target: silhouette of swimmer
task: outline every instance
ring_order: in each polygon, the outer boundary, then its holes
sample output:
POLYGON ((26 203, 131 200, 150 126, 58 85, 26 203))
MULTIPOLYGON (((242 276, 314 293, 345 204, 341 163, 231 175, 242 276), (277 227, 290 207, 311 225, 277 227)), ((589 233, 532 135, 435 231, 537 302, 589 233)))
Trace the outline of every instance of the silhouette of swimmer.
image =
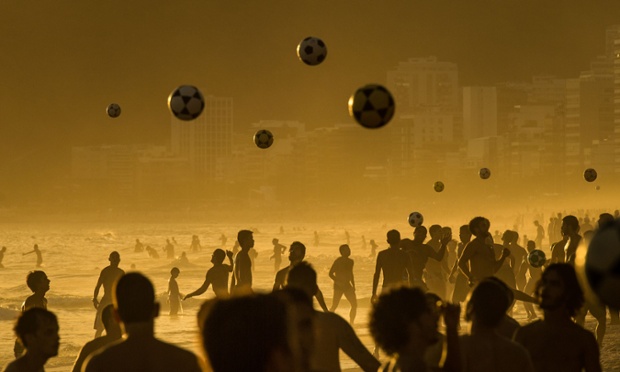
POLYGON ((231 293, 236 294, 247 294, 252 293, 252 261, 249 254, 249 250, 254 246, 253 232, 249 230, 242 230, 238 232, 237 241, 241 249, 241 251, 235 256, 234 273, 231 293))
POLYGON ((171 243, 169 239, 166 239, 166 244, 162 251, 166 252, 167 259, 174 259, 175 257, 175 248, 173 244, 171 243))
POLYGON ((222 247, 224 247, 226 245, 227 239, 226 235, 222 233, 219 239, 221 242, 222 247))
POLYGON ((23 252, 23 256, 33 253, 35 253, 37 258, 36 263, 36 268, 41 267, 42 263, 43 263, 42 254, 37 244, 35 244, 32 251, 31 251, 24 253, 23 252))
POLYGON ((4 256, 6 252, 7 249, 4 245, 0 250, 0 268, 4 268, 4 265, 2 264, 4 256))
POLYGON ((109 260, 110 264, 102 270, 95 287, 92 301, 94 306, 97 310, 96 316, 94 321, 95 337, 101 336, 104 326, 101 320, 101 312, 108 304, 112 303, 112 286, 125 272, 118 267, 120 262, 120 254, 115 251, 110 253, 108 260, 109 260), (98 299, 99 291, 102 286, 104 291, 103 296, 100 303, 98 299))
POLYGON ((153 248, 147 245, 145 249, 149 255, 149 257, 156 259, 159 259, 159 255, 157 251, 153 248))
MULTIPOLYGON (((33 308, 38 308, 47 309, 48 300, 44 297, 50 288, 50 281, 45 272, 37 270, 29 272, 26 278, 26 284, 33 293, 32 295, 28 296, 21 306, 22 313, 33 308)), ((16 358, 23 354, 24 349, 23 344, 16 340, 14 347, 14 354, 16 358)))
POLYGON ((353 271, 354 261, 350 258, 351 252, 349 245, 342 245, 338 248, 341 255, 333 263, 329 273, 330 278, 334 281, 334 291, 332 305, 329 311, 334 312, 338 306, 343 294, 349 302, 351 307, 349 315, 350 322, 353 326, 357 310, 357 300, 355 290, 355 284, 353 271))
POLYGON ((192 241, 190 247, 190 251, 192 252, 196 252, 201 250, 202 248, 198 235, 193 235, 192 237, 192 241))
POLYGON ((470 334, 460 336, 460 342, 464 371, 480 371, 533 372, 534 368, 528 352, 521 345, 502 335, 497 330, 513 300, 507 296, 507 290, 501 286, 494 280, 484 279, 474 288, 467 303, 465 319, 472 323, 470 334))
POLYGON ((319 246, 320 240, 319 235, 317 231, 314 231, 314 240, 313 244, 315 247, 319 246))
POLYGON ((180 271, 177 267, 173 267, 170 272, 171 276, 168 283, 168 290, 167 290, 169 306, 169 315, 177 315, 181 306, 180 301, 182 297, 179 291, 178 282, 177 284, 176 278, 180 275, 180 271))
MULTIPOLYGON (((351 325, 344 319, 335 313, 315 311, 315 340, 314 351, 311 357, 311 371, 340 371, 339 350, 341 350, 365 371, 377 371, 380 365, 376 358, 369 352, 356 335, 351 325)), ((310 297, 314 296, 318 290, 316 272, 311 265, 305 262, 300 262, 290 269, 287 279, 287 288, 297 288, 303 290, 310 297)))
POLYGON ((59 326, 56 316, 51 312, 42 308, 35 307, 27 310, 20 315, 16 322, 14 329, 17 338, 26 350, 24 355, 9 363, 2 371, 11 372, 34 371, 44 371, 44 366, 48 359, 58 355, 60 337, 59 336, 59 326))
POLYGON ((146 277, 139 273, 133 272, 121 276, 114 288, 113 303, 124 334, 123 339, 93 353, 86 360, 83 370, 87 372, 104 371, 161 371, 198 372, 202 370, 198 359, 193 353, 157 339, 154 335, 154 320, 159 314, 159 304, 155 302, 155 294, 153 285, 146 277))
POLYGON ((535 293, 544 315, 542 320, 538 320, 523 326, 516 333, 515 340, 528 350, 536 371, 601 371, 599 356, 599 347, 593 334, 574 322, 573 319, 584 303, 584 295, 577 278, 574 268, 568 264, 556 263, 548 266, 542 274, 541 280, 537 283, 535 293))
POLYGON ((270 259, 274 259, 274 271, 276 272, 278 271, 281 264, 282 258, 281 259, 282 254, 284 254, 286 250, 286 246, 279 243, 279 241, 276 237, 272 241, 273 246, 274 244, 273 250, 273 254, 270 258, 270 259))
POLYGON ((203 283, 201 287, 195 291, 188 294, 182 299, 185 300, 189 298, 203 294, 211 285, 217 298, 226 298, 229 296, 228 287, 229 275, 233 270, 233 255, 232 251, 225 251, 221 249, 216 249, 212 255, 211 261, 214 265, 207 272, 203 283), (230 264, 224 264, 223 261, 227 256, 230 264))
POLYGON ((72 372, 81 372, 83 364, 87 357, 96 351, 120 339, 122 335, 122 331, 114 315, 114 308, 112 304, 105 306, 102 312, 102 321, 105 328, 106 334, 100 337, 94 339, 86 343, 81 349, 72 368, 72 372))
POLYGON ((378 247, 379 246, 375 243, 374 239, 371 239, 369 242, 369 243, 371 247, 371 251, 369 257, 373 257, 373 259, 376 255, 376 250, 378 247))
POLYGON ((140 241, 139 239, 136 239, 136 243, 134 248, 134 252, 143 252, 144 250, 144 246, 140 241))

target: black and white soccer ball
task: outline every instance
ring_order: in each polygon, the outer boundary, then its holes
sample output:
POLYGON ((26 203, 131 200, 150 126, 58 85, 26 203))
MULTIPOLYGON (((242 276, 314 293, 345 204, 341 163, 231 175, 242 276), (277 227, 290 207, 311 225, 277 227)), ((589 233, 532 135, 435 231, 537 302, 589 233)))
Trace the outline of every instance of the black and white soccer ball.
POLYGON ((327 55, 327 48, 324 42, 320 38, 314 37, 307 37, 298 44, 297 49, 297 54, 300 60, 306 64, 312 66, 318 65, 324 61, 327 55))
POLYGON ((585 259, 585 270, 587 281, 592 289, 603 303, 615 309, 620 309, 620 218, 597 231, 590 242, 585 259))
POLYGON ((115 103, 110 103, 106 108, 106 112, 108 116, 112 118, 116 118, 120 116, 121 112, 121 106, 115 103))
POLYGON ((255 133, 253 139, 256 146, 262 149, 266 149, 270 147, 273 143, 274 139, 272 132, 271 131, 262 129, 264 130, 260 130, 255 133))
POLYGON ((201 114, 204 108, 205 104, 204 98, 201 92, 195 86, 187 85, 182 85, 175 89, 168 97, 168 107, 174 116, 181 120, 187 121, 195 119, 201 114))
POLYGON ((485 180, 490 178, 491 174, 491 172, 489 168, 484 167, 479 170, 479 174, 480 178, 485 180))
POLYGON ((433 186, 435 191, 437 192, 441 192, 443 191, 445 187, 444 183, 440 181, 436 181, 433 186))
POLYGON ((409 215, 408 220, 408 222, 410 226, 415 227, 421 226, 423 224, 424 218, 422 214, 418 212, 413 212, 409 215))
POLYGON ((597 172, 596 170, 592 168, 589 168, 585 170, 583 175, 584 179, 588 182, 594 182, 597 178, 597 172))
POLYGON ((390 92, 383 86, 376 84, 369 84, 358 89, 350 98, 348 103, 349 113, 359 124, 366 128, 374 129, 382 127, 388 123, 394 115, 395 107, 395 102, 390 92))
POLYGON ((545 264, 546 260, 546 256, 543 250, 535 249, 529 253, 527 258, 530 265, 535 268, 539 268, 543 266, 545 264))

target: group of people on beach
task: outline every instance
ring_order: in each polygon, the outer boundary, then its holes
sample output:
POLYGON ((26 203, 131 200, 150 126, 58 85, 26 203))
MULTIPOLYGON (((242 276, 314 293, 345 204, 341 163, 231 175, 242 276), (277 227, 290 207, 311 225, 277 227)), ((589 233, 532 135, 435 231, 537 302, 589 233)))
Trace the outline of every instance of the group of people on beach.
MULTIPOLYGON (((388 248, 378 252, 370 296, 372 305, 368 326, 376 347, 372 352, 361 342, 354 329, 357 307, 356 287, 350 245, 342 244, 328 275, 334 282, 332 306, 328 307, 317 283, 317 272, 305 259, 306 245, 296 240, 288 247, 289 266, 280 269, 281 257, 288 249, 274 238, 274 284, 272 293, 254 293, 251 249, 255 246, 252 230, 240 230, 237 235, 238 253, 215 248, 203 284, 181 300, 201 295, 211 286, 216 297, 203 302, 196 315, 203 353, 199 356, 154 337, 154 321, 160 312, 151 280, 139 272, 126 273, 119 268, 120 254, 113 251, 108 257, 110 264, 102 270, 93 293, 93 304, 96 309, 95 338, 83 347, 72 369, 77 371, 340 371, 339 351, 343 350, 363 371, 601 371, 599 348, 603 341, 606 324, 606 307, 596 301, 586 300, 574 268, 575 255, 582 242, 579 219, 570 215, 561 218, 561 239, 550 245, 550 257, 540 269, 528 264, 528 252, 540 247, 538 237, 521 248, 517 231, 507 230, 501 237, 501 243, 494 241, 488 219, 478 216, 459 228, 459 242, 453 240, 451 228, 438 225, 415 227, 412 239, 393 229, 386 232, 388 248), (522 326, 511 316, 515 301, 522 301, 530 322, 522 326), (334 313, 343 295, 351 304, 348 321, 334 313), (587 310, 598 320, 596 335, 582 327, 587 310), (471 323, 470 332, 465 334, 460 327, 462 303, 465 321, 471 323), (446 258, 451 250, 456 252, 452 263, 446 258), (317 299, 322 311, 314 309, 313 298, 317 299), (534 303, 543 311, 539 320, 534 303), (388 357, 382 364, 380 350, 388 357)), ((27 283, 33 294, 27 298, 15 326, 15 360, 8 364, 4 371, 41 371, 49 358, 57 355, 59 346, 58 319, 48 310, 45 295, 51 282, 42 270, 28 273, 27 283)), ((178 311, 181 298, 176 281, 179 268, 172 268, 168 289, 171 315, 178 311)), ((594 229, 614 223, 614 215, 602 213, 594 229)))

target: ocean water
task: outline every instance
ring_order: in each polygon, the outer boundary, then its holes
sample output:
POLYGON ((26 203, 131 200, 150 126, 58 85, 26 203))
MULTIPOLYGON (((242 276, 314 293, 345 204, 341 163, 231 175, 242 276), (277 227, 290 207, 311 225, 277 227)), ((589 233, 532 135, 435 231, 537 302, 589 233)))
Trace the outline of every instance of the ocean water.
MULTIPOLYGON (((109 252, 117 250, 121 256, 120 267, 126 271, 139 270, 151 279, 162 307, 161 315, 156 321, 156 336, 199 354, 200 350, 195 314, 203 299, 214 297, 211 289, 203 295, 183 302, 183 314, 176 317, 169 316, 165 293, 173 262, 167 259, 162 249, 167 239, 176 238, 175 254, 179 256, 185 250, 191 265, 179 266, 181 273, 177 280, 182 294, 192 292, 202 284, 206 271, 211 267, 210 258, 214 249, 221 246, 219 236, 223 233, 229 238, 224 248, 232 249, 238 229, 255 229, 255 248, 259 254, 255 261, 254 290, 267 292, 271 290, 274 278, 273 262, 269 258, 272 253, 272 238, 279 238, 281 243, 287 246, 293 241, 299 240, 307 246, 306 259, 317 269, 319 285, 324 294, 328 307, 331 305, 332 285, 328 272, 334 260, 339 256, 338 247, 346 242, 345 231, 349 231, 359 307, 355 330, 369 350, 373 347, 366 327, 375 261, 370 255, 369 239, 375 239, 380 249, 386 248, 385 237, 387 226, 374 223, 341 226, 328 224, 284 225, 280 234, 280 224, 258 224, 239 226, 216 224, 108 224, 4 224, 0 225, 0 244, 8 247, 3 262, 5 268, 0 269, 0 365, 4 365, 13 359, 14 336, 12 329, 17 311, 26 297, 31 294, 25 283, 26 274, 35 268, 36 257, 32 254, 22 255, 38 243, 43 255, 43 268, 51 281, 47 307, 59 317, 61 344, 58 357, 50 359, 45 367, 49 371, 64 371, 69 369, 82 345, 94 337, 93 323, 95 312, 91 299, 101 269, 107 266, 109 252), (160 259, 150 259, 146 252, 134 253, 135 238, 160 251, 160 259), (189 248, 193 234, 199 236, 203 249, 199 252, 190 252, 189 248), (320 235, 320 246, 313 246, 315 229, 320 235), (363 249, 362 234, 366 237, 367 246, 363 249)), ((344 296, 336 313, 348 319, 349 305, 344 296)), ((343 354, 341 360, 343 369, 353 368, 354 364, 343 354)), ((391 227, 409 233, 412 229, 404 223, 391 227)), ((283 256, 282 268, 288 263, 287 258, 283 256)))

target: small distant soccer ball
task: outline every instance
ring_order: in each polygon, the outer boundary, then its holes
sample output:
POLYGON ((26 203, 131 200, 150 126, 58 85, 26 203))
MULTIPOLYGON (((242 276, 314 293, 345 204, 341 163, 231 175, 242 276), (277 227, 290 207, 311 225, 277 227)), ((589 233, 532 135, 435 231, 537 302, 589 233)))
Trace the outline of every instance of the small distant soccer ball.
POLYGON ((168 98, 168 107, 174 116, 181 120, 187 121, 195 119, 202 113, 205 103, 202 93, 195 87, 190 85, 181 85, 171 93, 168 98))
POLYGON ((592 168, 589 168, 585 170, 583 175, 584 179, 588 182, 592 182, 596 180, 597 178, 597 172, 596 170, 592 168))
POLYGON ((586 277, 590 286, 604 304, 616 309, 620 309, 620 220, 615 220, 614 222, 598 230, 592 239, 589 245, 585 260, 585 269, 586 277))
POLYGON ((437 192, 442 192, 444 190, 445 186, 443 182, 439 181, 438 181, 434 183, 434 190, 437 192))
POLYGON ((106 111, 107 115, 112 118, 117 118, 121 113, 121 106, 115 103, 112 103, 107 106, 106 111))
POLYGON ((273 143, 274 139, 273 134, 268 130, 260 130, 255 133, 253 139, 256 146, 262 149, 266 149, 270 147, 273 143))
POLYGON ((375 84, 370 84, 358 89, 350 98, 348 102, 349 114, 361 125, 366 128, 374 129, 382 127, 388 123, 394 115, 395 107, 395 102, 390 92, 383 86, 375 84))
POLYGON ((413 212, 409 215, 408 219, 408 223, 413 227, 417 227, 422 225, 424 220, 423 216, 421 213, 417 212, 413 212))
POLYGON ((600 190, 600 186, 598 184, 596 187, 595 185, 595 190, 599 191, 600 190))
POLYGON ((479 175, 481 179, 487 179, 491 176, 491 172, 489 168, 484 167, 479 170, 479 175))
POLYGON ((545 254, 542 250, 536 249, 529 253, 528 257, 528 261, 531 266, 535 268, 539 268, 543 266, 546 261, 546 256, 545 254))
POLYGON ((324 61, 326 57, 327 53, 327 49, 325 43, 321 39, 314 37, 307 37, 300 42, 297 47, 297 54, 300 60, 306 64, 312 66, 318 65, 324 61))

